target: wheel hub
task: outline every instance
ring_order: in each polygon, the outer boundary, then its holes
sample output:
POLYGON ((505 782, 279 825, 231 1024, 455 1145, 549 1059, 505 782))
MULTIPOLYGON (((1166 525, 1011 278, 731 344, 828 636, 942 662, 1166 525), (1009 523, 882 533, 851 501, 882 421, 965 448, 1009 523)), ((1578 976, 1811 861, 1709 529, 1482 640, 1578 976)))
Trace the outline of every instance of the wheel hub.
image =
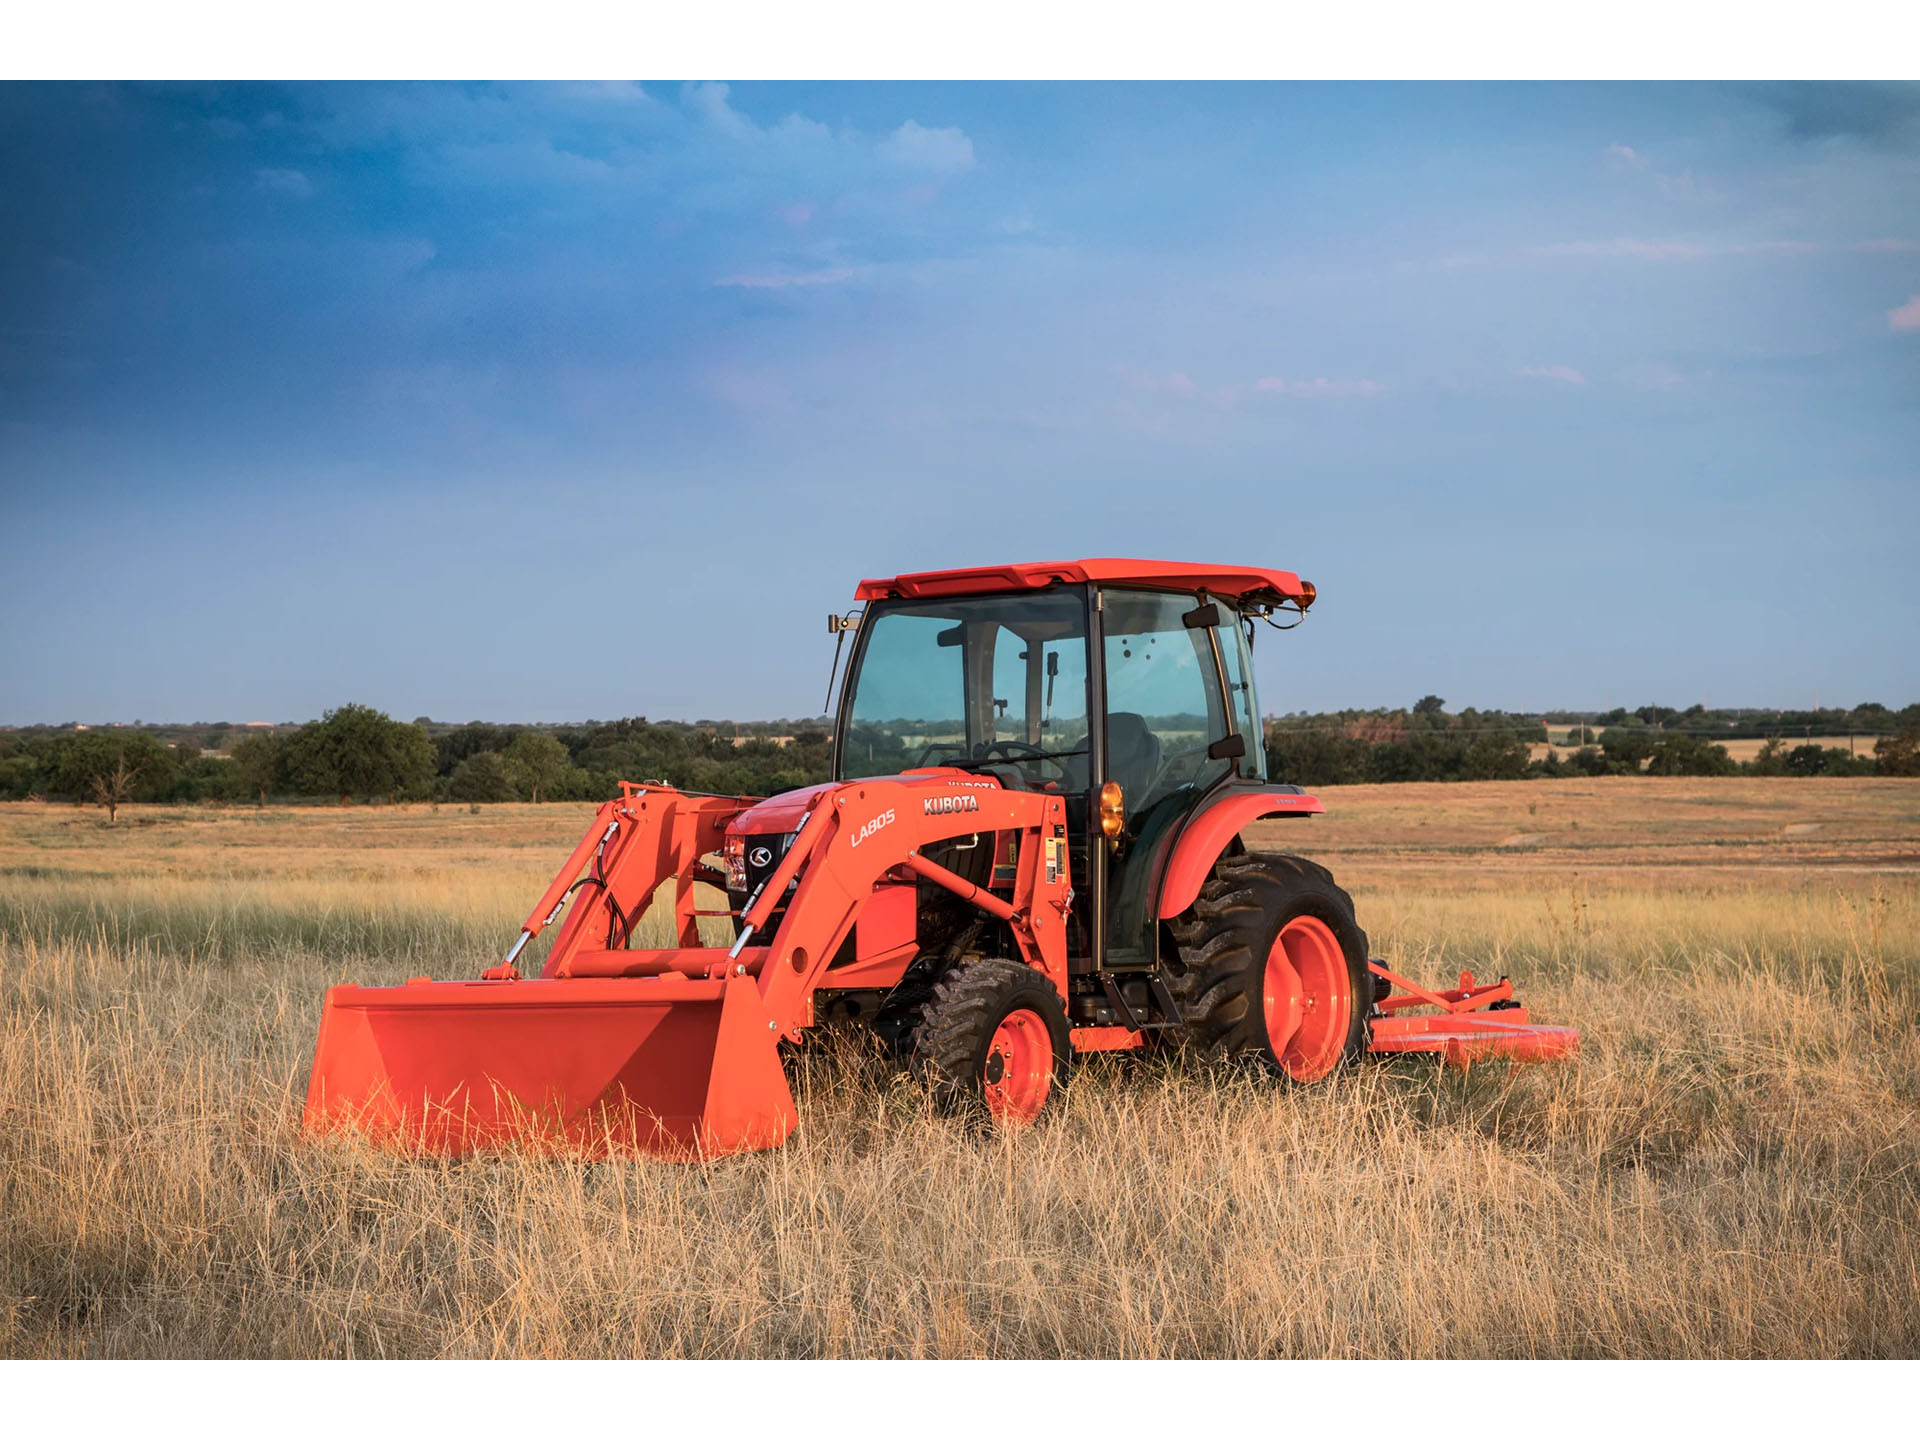
POLYGON ((1262 1000, 1269 1045, 1284 1071, 1294 1080, 1304 1082, 1322 1079, 1339 1061, 1346 1039, 1352 1012, 1352 989, 1345 955, 1330 928, 1315 916, 1299 916, 1284 925, 1273 944, 1263 972, 1262 1000))
POLYGON ((1015 1010, 1003 1019, 993 1033, 982 1070, 983 1091, 988 1111, 997 1122, 1020 1124, 1029 1123, 1040 1114, 1050 1092, 1054 1059, 1052 1038, 1044 1020, 1032 1010, 1015 1010))

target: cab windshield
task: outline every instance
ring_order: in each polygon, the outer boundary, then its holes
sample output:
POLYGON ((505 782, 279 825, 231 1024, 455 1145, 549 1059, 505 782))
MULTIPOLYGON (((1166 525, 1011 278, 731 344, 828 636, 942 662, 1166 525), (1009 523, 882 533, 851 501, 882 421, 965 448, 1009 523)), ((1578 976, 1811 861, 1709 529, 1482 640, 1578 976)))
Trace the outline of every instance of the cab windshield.
POLYGON ((1088 773, 1088 700, 1085 595, 1073 588, 1039 594, 875 603, 862 618, 862 643, 843 709, 839 771, 842 778, 883 776, 926 765, 956 765, 991 769, 1008 783, 1086 789, 1088 773))

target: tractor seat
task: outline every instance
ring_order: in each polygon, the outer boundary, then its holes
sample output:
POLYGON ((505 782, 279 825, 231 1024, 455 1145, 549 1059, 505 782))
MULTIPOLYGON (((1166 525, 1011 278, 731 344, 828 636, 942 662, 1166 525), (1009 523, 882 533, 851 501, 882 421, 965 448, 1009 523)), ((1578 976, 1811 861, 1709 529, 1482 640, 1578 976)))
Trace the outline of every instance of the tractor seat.
POLYGON ((1109 778, 1121 786, 1129 812, 1145 799, 1163 767, 1163 749, 1159 740, 1149 728, 1141 715, 1131 712, 1111 712, 1107 721, 1107 766, 1109 778))

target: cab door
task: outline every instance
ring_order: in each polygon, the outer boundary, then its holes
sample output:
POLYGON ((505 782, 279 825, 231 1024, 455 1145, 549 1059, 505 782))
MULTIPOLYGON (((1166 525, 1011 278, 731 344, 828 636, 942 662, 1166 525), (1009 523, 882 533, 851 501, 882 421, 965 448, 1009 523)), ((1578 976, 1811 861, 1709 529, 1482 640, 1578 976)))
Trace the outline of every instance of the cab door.
POLYGON ((1120 785, 1126 818, 1124 834, 1107 854, 1104 893, 1104 965, 1113 969, 1154 965, 1157 955, 1157 917, 1151 904, 1153 882, 1183 821, 1209 790, 1234 773, 1235 758, 1211 756, 1208 750, 1237 731, 1223 688, 1215 626, 1222 612, 1194 594, 1107 588, 1098 593, 1104 734, 1101 779, 1120 785))

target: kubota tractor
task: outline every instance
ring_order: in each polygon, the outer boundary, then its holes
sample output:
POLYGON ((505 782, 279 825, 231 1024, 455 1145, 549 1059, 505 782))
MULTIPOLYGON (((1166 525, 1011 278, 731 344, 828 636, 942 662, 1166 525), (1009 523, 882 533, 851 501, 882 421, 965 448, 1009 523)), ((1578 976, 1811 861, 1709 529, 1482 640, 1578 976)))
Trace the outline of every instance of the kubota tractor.
POLYGON ((1574 1032, 1532 1023, 1505 980, 1429 991, 1373 962, 1348 894, 1314 861, 1247 850, 1241 834, 1251 822, 1321 813, 1320 800, 1267 778, 1250 651, 1259 623, 1304 619, 1315 589, 1290 571, 1116 559, 919 573, 861 582, 858 611, 830 618, 830 630, 855 637, 838 704, 830 782, 756 801, 623 782, 533 910, 505 961, 477 980, 331 989, 326 997, 305 1115, 309 1129, 353 1124, 451 1153, 516 1136, 588 1149, 693 1156, 780 1145, 798 1122, 780 1053, 828 1020, 869 1024, 948 1105, 1012 1124, 1037 1118, 1079 1054, 1180 1042, 1264 1068, 1286 1083, 1312 1085, 1363 1053, 1426 1051, 1457 1061, 1490 1054, 1541 1060, 1574 1052, 1574 1032), (672 907, 675 948, 633 948, 637 923, 655 905, 672 907), (560 922, 538 979, 516 965, 531 940, 560 922), (700 917, 729 917, 736 937, 727 948, 701 945, 700 917))

